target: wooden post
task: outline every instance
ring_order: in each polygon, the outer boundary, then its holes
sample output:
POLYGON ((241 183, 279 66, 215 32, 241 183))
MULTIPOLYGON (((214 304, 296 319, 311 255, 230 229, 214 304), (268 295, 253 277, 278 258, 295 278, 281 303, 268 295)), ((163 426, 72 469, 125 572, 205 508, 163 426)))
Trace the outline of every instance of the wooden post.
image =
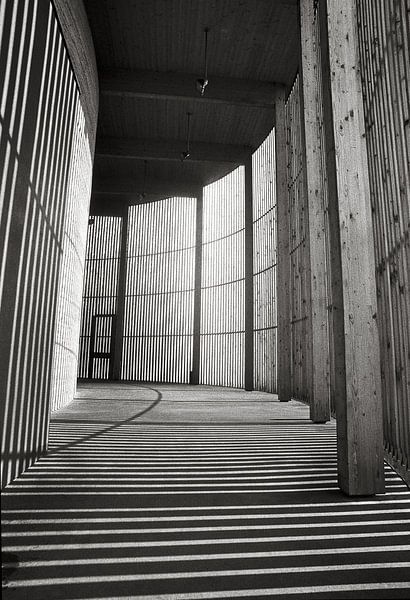
POLYGON ((289 209, 287 181, 286 138, 285 105, 285 89, 281 88, 276 94, 275 105, 275 141, 276 175, 277 221, 277 311, 278 383, 278 396, 280 401, 289 401, 291 397, 291 343, 290 320, 290 260, 289 249, 290 245, 289 232, 289 209))
POLYGON ((301 52, 303 103, 304 144, 306 156, 306 168, 309 234, 310 276, 310 315, 311 323, 310 332, 311 389, 310 402, 310 417, 313 422, 327 422, 330 418, 329 383, 328 303, 327 292, 325 217, 324 212, 327 203, 326 176, 323 172, 324 152, 319 122, 317 88, 321 79, 318 73, 321 65, 317 58, 321 48, 315 48, 316 38, 314 26, 315 15, 313 0, 300 0, 301 52))
POLYGON ((190 384, 199 385, 200 361, 200 329, 201 307, 201 290, 202 268, 202 244, 203 222, 203 190, 202 188, 197 192, 196 215, 196 231, 195 254, 195 275, 194 308, 193 337, 193 353, 191 379, 190 384))
POLYGON ((250 391, 254 389, 254 314, 253 271, 253 199, 252 166, 252 159, 251 155, 245 163, 245 390, 250 391))
POLYGON ((340 274, 332 272, 332 281, 337 276, 343 283, 343 302, 340 306, 343 315, 344 341, 336 327, 334 344, 341 340, 341 349, 335 349, 340 363, 340 352, 344 354, 344 366, 335 370, 341 384, 340 375, 344 371, 344 385, 338 397, 336 407, 339 486, 348 495, 369 495, 384 492, 383 446, 379 346, 376 319, 376 300, 374 254, 368 168, 359 62, 355 0, 347 0, 343 3, 329 2, 321 4, 321 12, 327 20, 328 32, 331 103, 327 103, 332 115, 336 168, 337 199, 332 197, 332 203, 337 205, 337 215, 332 216, 331 229, 331 239, 336 241, 331 253, 340 255, 340 274))
POLYGON ((128 204, 124 203, 122 219, 121 242, 120 260, 119 269, 117 295, 117 309, 115 323, 113 370, 113 380, 121 380, 122 357, 123 351, 124 318, 126 286, 127 254, 128 222, 128 204))

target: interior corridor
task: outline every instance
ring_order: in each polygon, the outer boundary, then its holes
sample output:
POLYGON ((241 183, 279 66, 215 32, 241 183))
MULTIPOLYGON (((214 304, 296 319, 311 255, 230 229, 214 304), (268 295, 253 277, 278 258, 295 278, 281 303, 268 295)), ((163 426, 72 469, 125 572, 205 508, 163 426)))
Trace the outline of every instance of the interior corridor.
POLYGON ((341 494, 337 484, 335 421, 314 425, 309 419, 309 407, 297 401, 280 404, 274 394, 203 386, 95 383, 80 385, 74 402, 52 414, 49 453, 8 486, 3 496, 3 549, 7 556, 5 599, 63 599, 154 598, 158 599, 241 598, 409 598, 410 491, 391 469, 386 466, 386 495, 353 499, 341 494))

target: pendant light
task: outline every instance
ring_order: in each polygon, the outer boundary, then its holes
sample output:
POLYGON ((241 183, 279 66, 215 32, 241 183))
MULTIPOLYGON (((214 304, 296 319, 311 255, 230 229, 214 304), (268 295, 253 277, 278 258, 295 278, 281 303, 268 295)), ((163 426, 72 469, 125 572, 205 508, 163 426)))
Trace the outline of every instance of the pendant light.
POLYGON ((146 188, 147 170, 147 166, 148 162, 145 158, 144 163, 143 183, 142 189, 143 187, 143 191, 139 193, 139 201, 141 202, 145 199, 146 195, 146 188))
POLYGON ((196 85, 197 89, 202 96, 204 95, 205 89, 208 84, 208 33, 209 29, 205 27, 204 31, 205 43, 205 60, 204 73, 204 77, 196 80, 196 85))
POLYGON ((187 138, 186 149, 185 151, 181 153, 181 161, 183 161, 190 157, 190 121, 192 114, 191 112, 187 112, 187 138))

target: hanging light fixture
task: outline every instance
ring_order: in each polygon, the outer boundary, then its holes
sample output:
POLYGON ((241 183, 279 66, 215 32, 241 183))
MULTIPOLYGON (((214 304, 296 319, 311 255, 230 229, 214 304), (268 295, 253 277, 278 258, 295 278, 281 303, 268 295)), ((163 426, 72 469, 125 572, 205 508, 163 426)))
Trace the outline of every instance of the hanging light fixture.
POLYGON ((181 153, 181 161, 183 161, 190 157, 190 121, 192 114, 191 112, 187 112, 187 138, 186 149, 185 151, 181 153))
POLYGON ((147 162, 148 162, 145 158, 144 163, 143 183, 143 190, 139 195, 139 201, 141 202, 145 199, 146 195, 146 189, 147 169, 147 162))
POLYGON ((205 27, 204 31, 205 41, 205 55, 204 78, 198 78, 196 81, 196 85, 197 89, 202 96, 204 95, 205 89, 208 84, 208 35, 209 29, 205 27))

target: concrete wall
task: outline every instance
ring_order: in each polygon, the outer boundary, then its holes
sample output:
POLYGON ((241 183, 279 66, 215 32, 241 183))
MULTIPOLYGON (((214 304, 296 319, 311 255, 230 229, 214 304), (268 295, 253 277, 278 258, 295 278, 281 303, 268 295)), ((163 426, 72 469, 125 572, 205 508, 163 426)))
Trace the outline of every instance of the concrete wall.
MULTIPOLYGON (((65 41, 62 34, 63 12, 47 0, 16 0, 0 4, 0 156, 0 389, 2 419, 2 485, 8 483, 46 450, 51 392, 56 402, 67 401, 73 388, 73 363, 78 335, 76 311, 63 308, 77 303, 84 259, 85 238, 91 181, 98 92, 94 58, 86 59, 92 47, 87 24, 77 22, 77 43, 65 41), (56 323, 60 320, 57 341, 61 350, 54 364, 64 368, 52 378, 53 355, 59 353, 55 348, 56 323), (65 322, 60 321, 62 312, 67 316, 65 322), (69 277, 77 284, 69 285, 69 277)), ((85 14, 80 1, 70 2, 71 15, 84 20, 85 14)))
POLYGON ((59 282, 54 347, 50 411, 55 410, 68 404, 73 398, 76 388, 78 361, 82 294, 88 219, 89 199, 91 191, 91 177, 92 163, 85 130, 85 120, 82 108, 78 104, 76 114, 75 129, 76 151, 70 166, 68 193, 66 199, 65 222, 62 243, 62 259, 59 282))

